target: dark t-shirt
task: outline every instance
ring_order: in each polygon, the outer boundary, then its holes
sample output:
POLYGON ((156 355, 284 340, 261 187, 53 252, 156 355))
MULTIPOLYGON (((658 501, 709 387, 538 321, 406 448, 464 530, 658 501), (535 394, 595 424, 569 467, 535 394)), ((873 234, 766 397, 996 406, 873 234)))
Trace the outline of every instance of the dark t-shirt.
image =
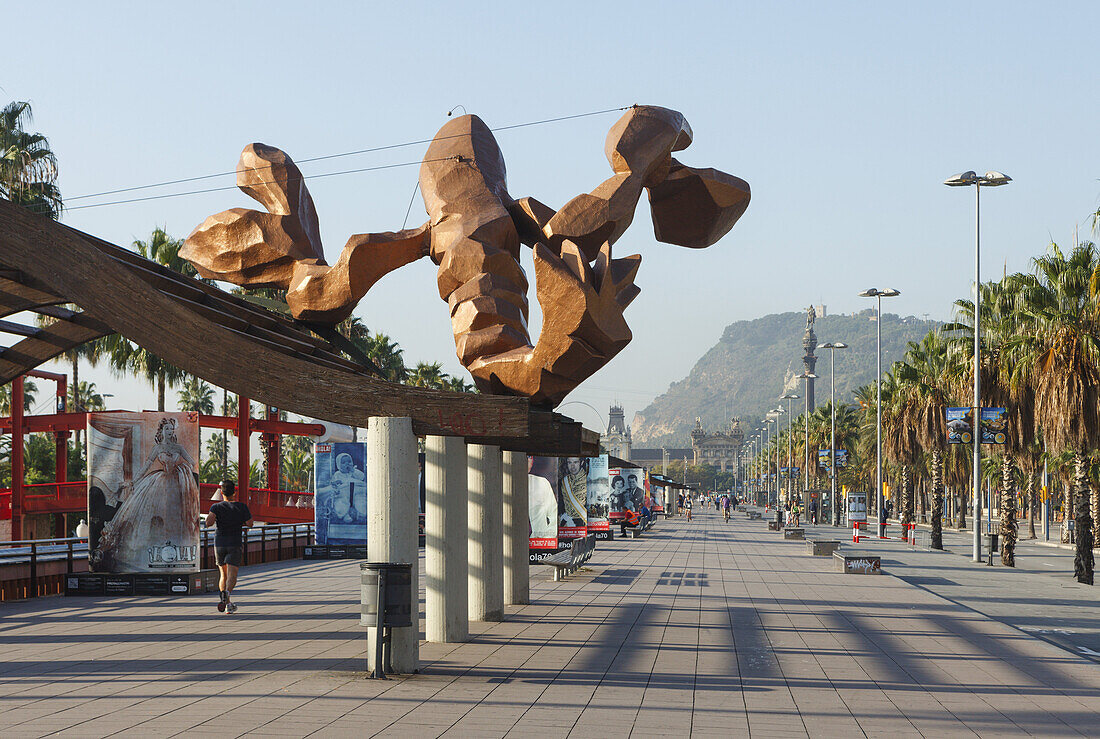
POLYGON ((237 501, 221 501, 212 505, 210 511, 216 518, 215 547, 243 547, 242 532, 242 525, 253 517, 245 503, 237 501))

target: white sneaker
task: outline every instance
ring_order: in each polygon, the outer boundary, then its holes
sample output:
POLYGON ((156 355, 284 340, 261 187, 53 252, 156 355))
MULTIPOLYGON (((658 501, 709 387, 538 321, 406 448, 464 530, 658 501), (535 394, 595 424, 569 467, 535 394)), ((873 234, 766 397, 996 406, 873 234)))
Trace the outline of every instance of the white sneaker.
POLYGON ((236 604, 229 600, 226 607, 226 614, 232 614, 236 612, 238 608, 236 604))

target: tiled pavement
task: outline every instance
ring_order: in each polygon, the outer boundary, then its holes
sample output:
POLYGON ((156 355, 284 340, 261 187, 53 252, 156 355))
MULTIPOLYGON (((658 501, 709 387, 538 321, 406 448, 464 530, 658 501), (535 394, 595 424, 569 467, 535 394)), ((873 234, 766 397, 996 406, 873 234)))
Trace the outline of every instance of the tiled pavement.
POLYGON ((805 556, 803 543, 784 541, 761 524, 736 517, 727 525, 711 512, 692 521, 663 521, 643 538, 600 545, 587 571, 555 584, 544 567, 534 571, 533 604, 510 610, 504 623, 473 625, 474 640, 458 645, 422 644, 423 674, 385 681, 370 681, 362 675, 364 635, 358 624, 358 569, 355 563, 280 563, 246 569, 239 592, 241 611, 232 618, 218 615, 210 598, 148 599, 51 599, 0 606, 0 736, 214 735, 365 736, 709 736, 829 736, 1096 735, 1100 711, 1100 665, 894 576, 866 577, 835 574, 830 560, 805 556))

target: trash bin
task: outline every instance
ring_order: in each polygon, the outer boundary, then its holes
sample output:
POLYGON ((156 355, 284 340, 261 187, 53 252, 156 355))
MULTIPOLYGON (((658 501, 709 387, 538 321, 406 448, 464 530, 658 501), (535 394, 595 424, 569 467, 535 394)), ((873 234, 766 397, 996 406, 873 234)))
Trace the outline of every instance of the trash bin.
POLYGON ((393 672, 390 659, 392 628, 412 627, 412 592, 411 565, 399 563, 362 563, 361 568, 361 626, 375 627, 374 641, 368 643, 368 650, 374 650, 374 670, 371 676, 384 679, 387 671, 393 672))
POLYGON ((411 565, 395 563, 362 563, 361 568, 361 625, 369 627, 380 626, 390 628, 412 626, 411 597, 411 565), (385 589, 384 598, 384 617, 380 624, 378 619, 379 577, 383 575, 385 589))
POLYGON ((986 547, 989 552, 995 553, 999 553, 999 533, 993 532, 988 532, 984 534, 986 547))

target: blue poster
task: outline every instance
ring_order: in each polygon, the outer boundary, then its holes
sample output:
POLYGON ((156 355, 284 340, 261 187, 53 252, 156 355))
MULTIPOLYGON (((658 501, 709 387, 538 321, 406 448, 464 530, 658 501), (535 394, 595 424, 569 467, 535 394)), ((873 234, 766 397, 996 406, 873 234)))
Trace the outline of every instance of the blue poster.
POLYGON ((315 444, 315 519, 316 543, 320 545, 365 545, 367 537, 366 443, 336 442, 315 444))

